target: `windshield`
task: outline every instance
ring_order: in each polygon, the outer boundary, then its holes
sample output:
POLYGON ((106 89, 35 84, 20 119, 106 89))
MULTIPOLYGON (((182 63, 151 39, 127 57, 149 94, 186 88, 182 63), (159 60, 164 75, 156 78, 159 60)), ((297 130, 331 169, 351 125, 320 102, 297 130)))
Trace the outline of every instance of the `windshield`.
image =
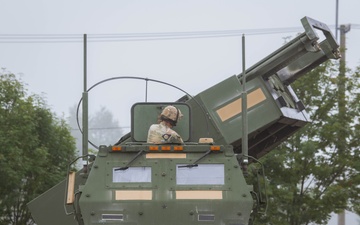
POLYGON ((176 166, 176 184, 179 185, 225 185, 224 165, 222 164, 198 164, 198 166, 194 167, 186 167, 186 165, 180 165, 180 164, 176 166))
POLYGON ((129 167, 128 169, 124 170, 118 170, 117 168, 113 168, 113 182, 116 183, 136 183, 151 182, 151 167, 129 167))

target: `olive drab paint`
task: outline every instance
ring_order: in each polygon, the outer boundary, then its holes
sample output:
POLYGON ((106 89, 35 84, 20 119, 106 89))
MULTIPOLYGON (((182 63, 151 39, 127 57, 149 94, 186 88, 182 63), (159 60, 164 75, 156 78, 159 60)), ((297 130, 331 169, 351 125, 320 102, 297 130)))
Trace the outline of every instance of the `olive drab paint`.
POLYGON ((232 76, 193 97, 186 96, 177 102, 155 103, 136 103, 131 110, 131 133, 126 135, 115 145, 101 146, 96 156, 87 156, 89 163, 87 171, 81 170, 74 174, 69 172, 68 178, 27 204, 37 225, 97 225, 102 224, 133 225, 189 225, 193 224, 250 225, 258 215, 266 210, 266 195, 261 177, 253 184, 247 183, 244 174, 245 169, 240 162, 243 156, 242 145, 242 82, 246 79, 247 101, 248 141, 248 155, 250 163, 254 163, 265 154, 273 149, 310 121, 304 106, 289 85, 294 81, 326 60, 340 58, 338 45, 326 24, 304 16, 301 21, 305 31, 301 34, 245 71, 245 77, 241 74, 232 76), (151 144, 146 142, 149 127, 156 122, 157 117, 167 105, 172 105, 181 110, 183 117, 173 129, 182 137, 184 143, 151 144), (326 38, 320 42, 317 32, 322 32, 326 38))

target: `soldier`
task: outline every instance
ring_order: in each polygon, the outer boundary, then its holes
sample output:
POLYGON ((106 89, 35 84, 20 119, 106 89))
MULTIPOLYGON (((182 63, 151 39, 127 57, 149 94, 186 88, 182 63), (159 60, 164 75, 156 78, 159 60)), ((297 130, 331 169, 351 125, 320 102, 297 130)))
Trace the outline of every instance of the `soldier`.
POLYGON ((159 117, 159 122, 160 123, 151 125, 149 129, 148 134, 147 142, 150 143, 156 144, 169 143, 183 143, 183 141, 181 137, 178 133, 171 129, 172 127, 176 126, 176 124, 182 117, 183 116, 180 110, 175 107, 170 105, 170 106, 165 107, 159 117))

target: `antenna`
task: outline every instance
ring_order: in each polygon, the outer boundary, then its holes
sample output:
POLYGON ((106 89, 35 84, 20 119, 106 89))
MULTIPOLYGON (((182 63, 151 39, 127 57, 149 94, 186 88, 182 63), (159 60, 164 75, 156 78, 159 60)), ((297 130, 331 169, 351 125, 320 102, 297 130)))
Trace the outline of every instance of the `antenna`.
MULTIPOLYGON (((88 154, 88 101, 87 82, 87 36, 88 35, 84 34, 84 40, 83 38, 84 46, 84 88, 82 96, 83 101, 82 110, 83 114, 82 119, 82 125, 83 129, 82 138, 82 155, 85 156, 88 154)), ((84 168, 87 163, 85 162, 85 158, 83 158, 83 162, 84 168)))
POLYGON ((242 65, 243 69, 242 76, 242 89, 243 87, 242 94, 242 140, 242 144, 243 162, 246 166, 248 163, 248 135, 247 106, 247 101, 246 82, 246 78, 245 59, 245 36, 243 33, 242 38, 242 65))

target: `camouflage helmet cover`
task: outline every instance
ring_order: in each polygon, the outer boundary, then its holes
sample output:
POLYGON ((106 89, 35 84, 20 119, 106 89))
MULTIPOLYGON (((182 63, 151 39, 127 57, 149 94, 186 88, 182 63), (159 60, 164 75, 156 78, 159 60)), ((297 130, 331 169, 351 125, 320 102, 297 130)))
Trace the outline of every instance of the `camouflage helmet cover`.
POLYGON ((178 122, 183 116, 183 115, 180 110, 175 107, 171 105, 167 106, 163 109, 163 110, 161 114, 163 116, 175 122, 178 122))

